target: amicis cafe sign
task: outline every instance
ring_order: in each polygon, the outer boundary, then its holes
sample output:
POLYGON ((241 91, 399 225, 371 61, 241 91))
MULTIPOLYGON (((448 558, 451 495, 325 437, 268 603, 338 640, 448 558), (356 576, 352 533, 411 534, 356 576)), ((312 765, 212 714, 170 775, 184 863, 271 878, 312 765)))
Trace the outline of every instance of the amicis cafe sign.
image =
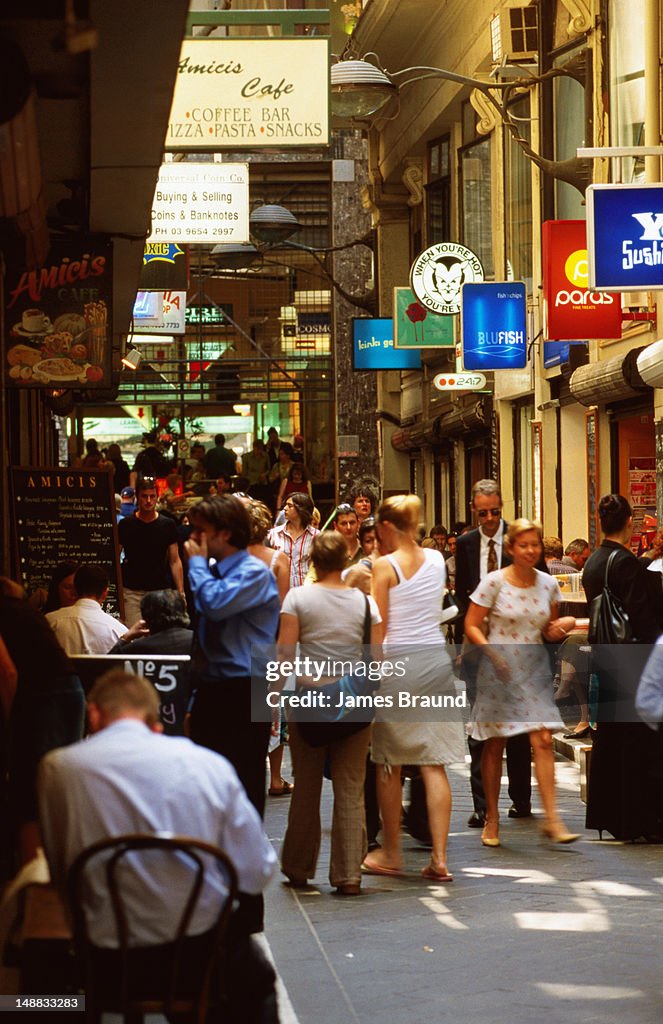
POLYGON ((323 146, 329 142, 329 40, 311 38, 242 39, 232 38, 183 40, 166 140, 166 148, 171 150, 237 148, 323 146))

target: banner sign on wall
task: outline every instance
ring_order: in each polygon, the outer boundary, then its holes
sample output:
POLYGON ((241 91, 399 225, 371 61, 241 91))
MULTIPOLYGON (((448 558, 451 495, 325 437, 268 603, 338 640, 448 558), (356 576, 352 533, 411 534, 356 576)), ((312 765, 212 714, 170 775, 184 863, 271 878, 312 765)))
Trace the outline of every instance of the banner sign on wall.
POLYGON ((663 183, 642 185, 590 185, 586 192, 587 213, 587 238, 589 262, 589 288, 611 291, 663 290, 663 183))
POLYGON ((353 318, 353 364, 355 370, 388 370, 421 369, 421 359, 418 350, 396 349, 394 345, 394 327, 392 318, 353 318))
POLYGON ((8 387, 37 388, 109 387, 111 383, 112 244, 105 239, 71 236, 52 241, 48 260, 43 266, 31 269, 23 268, 8 271, 5 282, 7 336, 5 347, 8 387))
POLYGON ((150 242, 164 241, 180 243, 185 242, 216 244, 221 243, 243 243, 249 241, 249 180, 248 163, 192 163, 183 161, 163 164, 160 169, 152 205, 150 242))
POLYGON ((168 150, 231 147, 235 150, 243 148, 324 146, 329 143, 329 40, 321 38, 232 38, 184 39, 182 46, 165 145, 168 150))
POLYGON ((454 346, 454 323, 451 316, 430 315, 427 309, 420 304, 411 288, 397 287, 394 291, 394 343, 396 348, 442 348, 454 346))
POLYGON ((492 283, 465 284, 462 289, 462 318, 463 364, 465 370, 524 369, 527 362, 527 325, 526 288, 523 282, 509 281, 492 283))
POLYGON ((621 296, 606 292, 594 291, 589 288, 587 240, 585 221, 579 220, 544 221, 542 232, 544 317, 544 338, 559 340, 585 338, 620 338, 622 329, 621 296))

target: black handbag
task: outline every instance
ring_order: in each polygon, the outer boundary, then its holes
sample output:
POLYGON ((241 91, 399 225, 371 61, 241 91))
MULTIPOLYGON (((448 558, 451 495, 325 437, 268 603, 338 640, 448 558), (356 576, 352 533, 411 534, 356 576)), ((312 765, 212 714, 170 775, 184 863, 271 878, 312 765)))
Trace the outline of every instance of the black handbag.
POLYGON ((618 552, 613 550, 608 559, 606 565, 603 588, 600 594, 591 601, 589 609, 589 631, 588 638, 591 645, 627 644, 636 642, 629 616, 618 599, 609 588, 608 579, 610 567, 618 552))

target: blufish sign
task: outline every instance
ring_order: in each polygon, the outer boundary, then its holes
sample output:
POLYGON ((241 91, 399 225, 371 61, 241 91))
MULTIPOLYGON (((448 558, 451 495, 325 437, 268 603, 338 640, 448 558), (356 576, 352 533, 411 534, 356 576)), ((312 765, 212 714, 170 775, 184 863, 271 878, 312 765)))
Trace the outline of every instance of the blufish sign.
POLYGON ((463 364, 465 370, 524 369, 527 362, 527 335, 526 288, 523 282, 508 281, 495 283, 465 284, 462 289, 462 318, 463 364))
POLYGON ((663 183, 642 185, 591 185, 587 190, 587 242, 589 265, 589 288, 606 291, 663 290, 663 183))

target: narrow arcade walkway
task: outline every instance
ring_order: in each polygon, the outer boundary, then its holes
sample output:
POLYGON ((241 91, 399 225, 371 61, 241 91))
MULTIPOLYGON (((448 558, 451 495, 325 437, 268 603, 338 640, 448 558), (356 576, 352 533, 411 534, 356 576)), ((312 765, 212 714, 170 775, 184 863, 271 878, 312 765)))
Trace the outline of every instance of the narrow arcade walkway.
MULTIPOLYGON (((327 878, 331 786, 324 783, 322 851, 315 888, 297 893, 275 880, 267 895, 267 939, 285 990, 281 1004, 282 1024, 405 1024, 438 1022, 508 1024, 590 1024, 611 1019, 637 1024, 658 1024, 663 1015, 663 957, 658 939, 663 931, 663 847, 600 841, 596 833, 584 831, 584 804, 580 802, 578 770, 574 763, 559 759, 556 767, 561 813, 570 830, 584 833, 581 840, 569 847, 555 847, 538 836, 539 811, 533 820, 507 820, 505 792, 502 801, 502 845, 498 850, 481 847, 479 832, 465 827, 471 804, 466 769, 459 767, 450 773, 454 797, 449 863, 456 880, 446 887, 423 881, 419 875, 428 853, 407 836, 405 847, 409 878, 364 878, 365 897, 344 900, 333 896, 327 878)), ((278 852, 286 827, 288 800, 269 799, 265 827, 278 852)))

